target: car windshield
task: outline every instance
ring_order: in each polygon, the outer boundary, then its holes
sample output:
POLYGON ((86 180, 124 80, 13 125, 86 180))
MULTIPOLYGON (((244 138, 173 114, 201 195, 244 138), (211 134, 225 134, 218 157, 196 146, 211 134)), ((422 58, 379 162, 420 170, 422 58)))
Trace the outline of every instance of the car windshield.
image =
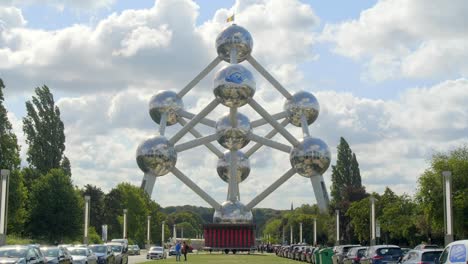
POLYGON ((91 250, 96 253, 106 253, 107 251, 107 247, 105 246, 94 246, 90 247, 91 250))
POLYGON ((111 245, 112 251, 115 252, 119 252, 119 254, 122 250, 122 246, 118 245, 111 245))
POLYGON ((402 250, 399 248, 381 248, 377 250, 377 254, 381 256, 385 256, 383 255, 390 256, 397 256, 402 255, 402 250))
POLYGON ((25 257, 25 256, 27 249, 25 248, 2 248, 4 249, 0 249, 0 257, 4 257, 19 258, 25 257))
POLYGON ((432 252, 424 252, 422 255, 422 259, 420 259, 424 262, 433 262, 437 259, 438 259, 442 252, 443 251, 434 251, 432 252))
POLYGON ((154 251, 162 251, 162 247, 153 247, 149 250, 154 251))
POLYGON ((83 248, 73 248, 75 249, 70 249, 69 251, 71 255, 78 256, 87 256, 87 250, 83 248))
POLYGON ((57 248, 41 248, 41 251, 45 257, 58 257, 59 255, 59 249, 57 248))

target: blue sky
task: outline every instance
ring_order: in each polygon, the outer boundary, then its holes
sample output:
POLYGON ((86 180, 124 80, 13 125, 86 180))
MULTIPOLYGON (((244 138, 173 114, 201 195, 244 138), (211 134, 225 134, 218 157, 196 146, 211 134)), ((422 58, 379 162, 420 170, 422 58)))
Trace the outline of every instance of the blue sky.
MULTIPOLYGON (((332 152, 332 165, 336 159, 336 146, 341 136, 346 138, 357 155, 364 183, 368 191, 382 192, 387 185, 399 193, 415 194, 417 178, 427 168, 427 161, 434 152, 447 151, 468 142, 468 82, 466 78, 468 71, 468 23, 465 17, 468 7, 468 2, 435 0, 429 4, 424 0, 363 0, 355 1, 243 0, 231 1, 152 0, 130 1, 96 0, 69 1, 43 0, 38 5, 29 0, 7 0, 0 2, 0 75, 6 85, 6 106, 21 144, 23 162, 27 150, 22 133, 21 120, 25 113, 24 102, 31 97, 34 87, 46 84, 52 89, 66 127, 67 146, 66 155, 71 159, 74 182, 79 186, 92 182, 107 191, 123 180, 139 185, 143 176, 135 164, 134 150, 142 140, 156 133, 157 127, 147 115, 147 102, 155 92, 168 89, 178 91, 215 57, 214 42, 217 34, 226 26, 225 19, 235 10, 237 23, 250 31, 254 40, 253 56, 292 92, 304 89, 314 94, 320 102, 321 113, 317 121, 310 126, 311 133, 327 142, 332 152)), ((288 156, 264 148, 252 160, 252 174, 241 187, 243 200, 251 198, 289 166, 288 156)), ((199 148, 181 154, 177 164, 219 201, 225 198, 226 185, 217 178, 215 170, 216 158, 198 155, 205 149, 199 148)), ((263 207, 288 208, 290 204, 314 203, 315 199, 308 179, 295 176, 258 206, 263 207)), ((170 198, 172 193, 179 192, 201 206, 205 203, 172 176, 159 177, 152 197, 164 206, 181 203, 170 198)), ((195 113, 204 107, 213 95, 211 91, 212 72, 184 98, 187 110, 195 113)), ((271 112, 280 112, 284 101, 259 74, 254 72, 257 82, 256 98, 271 112)), ((218 109, 209 117, 216 120, 224 109, 218 109)), ((245 106, 242 111, 256 119, 255 113, 245 106)), ((330 168, 324 175, 328 188, 330 184, 330 168)), ((300 129, 290 128, 295 137, 301 137, 300 129)), ((174 134, 180 127, 168 127, 168 134, 174 134)), ((257 130, 260 135, 269 129, 262 127, 257 130)), ((210 133, 208 128, 200 128, 204 134, 210 133)), ((278 136, 277 141, 288 143, 278 136)))

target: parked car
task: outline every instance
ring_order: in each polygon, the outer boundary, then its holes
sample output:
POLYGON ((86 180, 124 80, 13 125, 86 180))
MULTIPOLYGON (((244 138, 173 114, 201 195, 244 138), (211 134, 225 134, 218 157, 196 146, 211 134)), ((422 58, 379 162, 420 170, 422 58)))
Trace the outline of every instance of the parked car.
POLYGON ((97 258, 95 254, 87 248, 85 247, 72 247, 68 249, 72 257, 72 263, 75 264, 97 264, 97 258))
POLYGON ((176 255, 177 253, 175 249, 175 246, 172 246, 169 250, 169 256, 176 255))
POLYGON ((402 259, 401 263, 408 264, 435 264, 436 262, 439 258, 443 251, 443 249, 425 249, 421 250, 413 250, 409 251, 407 255, 402 259))
POLYGON ((457 263, 457 264, 461 263, 466 264, 468 261, 468 240, 459 240, 451 243, 446 246, 439 259, 438 264, 453 264, 457 263))
POLYGON ((296 260, 300 260, 301 258, 301 256, 304 249, 305 251, 306 246, 298 246, 294 254, 293 259, 296 260))
POLYGON ((129 245, 128 248, 128 255, 140 255, 140 249, 138 245, 129 245))
POLYGON ((15 263, 36 264, 45 264, 46 262, 44 256, 40 250, 37 246, 29 245, 11 245, 5 246, 0 247, 0 263, 7 263, 11 264, 15 263))
POLYGON ((41 247, 40 249, 45 258, 47 264, 72 264, 72 257, 68 251, 67 249, 59 247, 41 247))
POLYGON ((302 252, 300 259, 300 261, 306 261, 307 259, 307 254, 309 254, 313 249, 313 247, 311 246, 306 246, 304 250, 302 252))
POLYGON ((348 252, 343 261, 344 264, 360 264, 360 261, 363 256, 364 256, 367 249, 367 247, 352 247, 348 252))
POLYGON ((115 257, 113 252, 110 246, 109 245, 101 244, 96 244, 94 245, 90 245, 88 248, 96 255, 98 264, 115 264, 115 257))
POLYGON ((416 250, 429 249, 439 249, 441 248, 437 245, 433 244, 421 244, 417 245, 414 249, 416 250))
POLYGON ((128 259, 127 248, 123 243, 117 242, 110 242, 112 243, 108 243, 105 245, 109 245, 114 254, 115 258, 115 264, 128 264, 128 259))
POLYGON ((336 246, 334 249, 334 253, 332 257, 333 264, 343 264, 343 261, 345 257, 350 249, 355 247, 359 247, 362 245, 339 245, 341 246, 336 246))
POLYGON ((362 257, 360 261, 361 264, 396 264, 402 255, 402 251, 400 247, 395 245, 380 245, 376 246, 372 246, 367 249, 365 256, 362 257))
POLYGON ((164 251, 163 247, 157 246, 153 246, 152 248, 151 246, 147 253, 147 259, 162 259, 166 258, 166 255, 164 251))

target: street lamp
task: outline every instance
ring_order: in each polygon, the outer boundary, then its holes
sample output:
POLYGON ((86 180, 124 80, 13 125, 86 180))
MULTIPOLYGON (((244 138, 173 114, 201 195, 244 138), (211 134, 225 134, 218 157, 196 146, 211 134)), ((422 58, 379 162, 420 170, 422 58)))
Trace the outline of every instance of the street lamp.
POLYGON ((147 217, 147 247, 149 250, 151 242, 150 235, 150 225, 151 217, 149 214, 147 217))
POLYGON ((89 240, 89 230, 90 210, 90 201, 91 197, 89 195, 85 195, 84 197, 85 201, 84 212, 84 237, 83 242, 86 246, 88 244, 89 240))
POLYGON ((123 238, 126 239, 127 237, 127 217, 128 209, 123 209, 123 238))
POLYGON ((447 245, 452 242, 453 242, 454 238, 453 231, 453 221, 452 198, 452 175, 451 171, 444 171, 442 172, 443 180, 443 190, 445 202, 444 205, 444 213, 445 235, 445 245, 447 245))
POLYGON ((303 243, 303 239, 302 232, 303 224, 304 223, 300 222, 300 227, 299 225, 300 231, 300 243, 303 243))
POLYGON ((161 230, 162 230, 161 238, 162 242, 161 243, 164 248, 165 238, 164 234, 165 232, 165 221, 162 221, 162 226, 161 230))
POLYGON ((317 244, 317 218, 314 218, 314 233, 313 242, 314 244, 312 245, 316 246, 317 244))
POLYGON ((340 245, 340 227, 339 229, 340 221, 340 212, 339 210, 335 210, 336 214, 336 245, 340 245))
POLYGON ((1 183, 0 190, 0 245, 5 245, 6 243, 7 228, 8 206, 9 179, 10 171, 4 169, 0 171, 1 180, 0 185, 1 183))
POLYGON ((371 196, 370 198, 371 206, 371 211, 370 215, 371 219, 370 218, 371 224, 371 234, 370 245, 372 246, 376 245, 376 230, 375 211, 375 201, 376 201, 375 197, 371 196))

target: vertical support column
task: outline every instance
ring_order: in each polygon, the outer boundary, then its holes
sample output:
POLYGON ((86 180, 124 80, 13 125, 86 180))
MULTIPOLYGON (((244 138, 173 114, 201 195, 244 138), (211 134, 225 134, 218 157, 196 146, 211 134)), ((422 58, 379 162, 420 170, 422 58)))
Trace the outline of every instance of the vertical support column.
POLYGON ((147 217, 147 249, 149 250, 151 244, 151 240, 150 235, 151 234, 150 229, 151 228, 150 224, 151 220, 151 216, 149 214, 147 217))
POLYGON ((290 225, 290 243, 288 244, 292 245, 293 243, 293 227, 294 226, 290 225))
POLYGON ((452 196, 452 175, 451 171, 444 171, 442 172, 443 180, 443 184, 445 204, 444 203, 445 221, 445 245, 447 245, 452 242, 453 242, 454 238, 453 231, 453 219, 452 196))
POLYGON ((303 228, 303 224, 304 223, 300 222, 300 227, 299 225, 300 232, 300 236, 299 243, 303 243, 303 232, 302 234, 303 228))
POLYGON ((184 239, 184 229, 185 228, 181 227, 181 239, 184 239))
POLYGON ((122 235, 124 239, 127 238, 127 217, 128 209, 123 209, 123 235, 122 235))
POLYGON ((283 226, 282 229, 282 245, 283 245, 287 244, 285 242, 285 226, 283 226))
POLYGON ((370 245, 372 246, 376 245, 376 231, 375 206, 375 201, 376 201, 375 197, 371 196, 370 198, 371 206, 371 211, 370 215, 371 219, 370 218, 371 226, 371 234, 370 245))
POLYGON ((340 211, 338 210, 334 211, 336 212, 336 245, 340 245, 340 226, 339 228, 340 224, 340 211))
POLYGON ((106 225, 102 225, 102 232, 101 236, 103 243, 106 243, 108 240, 107 236, 109 235, 107 235, 108 231, 108 226, 106 225))
POLYGON ((161 231, 162 229, 161 233, 162 231, 161 236, 161 244, 164 248, 165 242, 165 221, 162 221, 162 226, 161 231))
POLYGON ((314 231, 313 240, 313 245, 316 246, 317 244, 317 218, 314 218, 314 229, 313 227, 314 231))
POLYGON ((1 179, 0 185, 1 183, 0 190, 0 246, 2 246, 6 244, 7 229, 8 207, 8 202, 9 182, 10 170, 1 169, 0 173, 1 179))
POLYGON ((177 241, 177 237, 176 224, 174 224, 173 227, 173 237, 175 243, 177 241))
POLYGON ((90 197, 91 196, 87 195, 83 198, 85 199, 84 214, 84 235, 83 242, 86 246, 89 242, 89 232, 88 227, 89 229, 90 211, 90 197))

